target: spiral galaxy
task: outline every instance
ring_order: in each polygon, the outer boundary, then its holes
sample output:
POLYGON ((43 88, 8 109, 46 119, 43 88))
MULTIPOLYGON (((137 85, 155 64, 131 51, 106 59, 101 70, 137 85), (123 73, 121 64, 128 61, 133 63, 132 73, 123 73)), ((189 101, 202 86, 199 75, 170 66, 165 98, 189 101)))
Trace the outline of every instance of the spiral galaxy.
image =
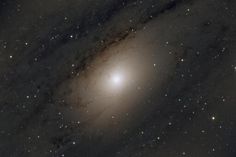
POLYGON ((235 122, 236 84, 235 25, 236 3, 231 0, 202 0, 91 0, 87 1, 77 0, 54 0, 44 1, 38 0, 30 1, 26 0, 16 1, 1 0, 0 5, 0 97, 0 156, 35 157, 179 157, 235 157, 235 122))

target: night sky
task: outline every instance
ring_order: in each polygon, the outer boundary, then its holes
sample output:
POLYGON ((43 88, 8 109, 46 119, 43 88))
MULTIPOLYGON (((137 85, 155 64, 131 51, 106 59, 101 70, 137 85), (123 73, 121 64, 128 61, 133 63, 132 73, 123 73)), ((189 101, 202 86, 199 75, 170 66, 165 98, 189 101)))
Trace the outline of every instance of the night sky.
POLYGON ((186 157, 236 157, 236 19, 236 0, 231 0, 0 0, 0 157, 186 157))

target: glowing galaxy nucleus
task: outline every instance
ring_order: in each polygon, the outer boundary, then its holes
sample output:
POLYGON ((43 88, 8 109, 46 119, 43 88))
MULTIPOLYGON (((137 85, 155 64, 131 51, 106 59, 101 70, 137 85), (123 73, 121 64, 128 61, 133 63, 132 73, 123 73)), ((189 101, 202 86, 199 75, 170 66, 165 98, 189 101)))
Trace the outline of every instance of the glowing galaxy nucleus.
POLYGON ((123 86, 125 79, 125 78, 124 74, 120 73, 116 73, 118 72, 114 73, 111 73, 110 75, 110 79, 109 77, 110 81, 109 79, 110 85, 110 87, 113 89, 111 90, 118 89, 119 88, 120 90, 121 86, 123 86))
POLYGON ((123 80, 123 76, 122 75, 118 73, 115 73, 111 75, 111 82, 113 86, 120 86, 122 84, 123 80))

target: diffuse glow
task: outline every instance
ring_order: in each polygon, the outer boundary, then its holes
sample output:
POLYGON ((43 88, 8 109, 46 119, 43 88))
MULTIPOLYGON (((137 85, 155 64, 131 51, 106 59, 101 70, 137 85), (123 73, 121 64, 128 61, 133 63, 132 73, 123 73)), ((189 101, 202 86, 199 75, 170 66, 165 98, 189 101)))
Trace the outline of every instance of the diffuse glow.
POLYGON ((113 73, 115 74, 112 74, 111 78, 110 82, 111 80, 112 85, 118 87, 116 86, 121 86, 124 80, 124 76, 122 74, 118 73, 113 73))
MULTIPOLYGON (((69 87, 67 87, 66 103, 72 105, 76 116, 82 121, 96 117, 96 121, 92 122, 96 127, 110 124, 110 118, 114 115, 128 112, 142 103, 152 91, 162 84, 155 82, 159 82, 164 78, 163 75, 159 77, 156 77, 158 72, 160 71, 153 67, 168 67, 167 63, 162 61, 163 55, 160 59, 155 57, 152 52, 155 48, 143 46, 144 39, 142 35, 140 38, 131 40, 129 39, 125 40, 117 45, 113 45, 98 55, 88 62, 87 68, 80 71, 80 75, 71 80, 69 87), (163 66, 159 66, 162 62, 163 66)), ((62 88, 61 93, 65 93, 63 87, 62 88)))

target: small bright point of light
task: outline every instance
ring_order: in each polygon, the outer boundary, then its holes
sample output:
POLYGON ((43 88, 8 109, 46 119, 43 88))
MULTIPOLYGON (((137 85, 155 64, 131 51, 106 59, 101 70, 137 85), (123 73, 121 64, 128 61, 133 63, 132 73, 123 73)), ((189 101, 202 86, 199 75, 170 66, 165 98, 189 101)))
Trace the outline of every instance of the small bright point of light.
POLYGON ((213 115, 212 120, 215 120, 215 117, 213 115))

